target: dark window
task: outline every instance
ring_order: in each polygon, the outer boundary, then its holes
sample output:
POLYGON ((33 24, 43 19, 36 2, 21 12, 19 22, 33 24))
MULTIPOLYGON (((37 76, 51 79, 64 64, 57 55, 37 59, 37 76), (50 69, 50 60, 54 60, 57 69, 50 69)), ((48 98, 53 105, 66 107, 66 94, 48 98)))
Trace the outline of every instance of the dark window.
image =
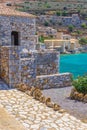
POLYGON ((12 31, 11 36, 11 44, 17 46, 19 45, 19 33, 16 31, 12 31))

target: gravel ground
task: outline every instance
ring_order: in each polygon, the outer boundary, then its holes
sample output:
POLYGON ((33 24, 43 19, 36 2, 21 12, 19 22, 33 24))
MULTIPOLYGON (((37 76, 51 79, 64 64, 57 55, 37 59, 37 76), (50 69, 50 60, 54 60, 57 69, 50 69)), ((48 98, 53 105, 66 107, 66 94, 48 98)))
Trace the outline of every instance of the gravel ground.
POLYGON ((82 121, 87 123, 87 103, 83 103, 78 101, 72 100, 69 99, 69 97, 72 87, 67 87, 63 88, 59 88, 47 89, 43 90, 43 94, 48 97, 52 97, 51 98, 52 101, 57 103, 63 108, 69 112, 69 113, 77 118, 82 120, 82 121))

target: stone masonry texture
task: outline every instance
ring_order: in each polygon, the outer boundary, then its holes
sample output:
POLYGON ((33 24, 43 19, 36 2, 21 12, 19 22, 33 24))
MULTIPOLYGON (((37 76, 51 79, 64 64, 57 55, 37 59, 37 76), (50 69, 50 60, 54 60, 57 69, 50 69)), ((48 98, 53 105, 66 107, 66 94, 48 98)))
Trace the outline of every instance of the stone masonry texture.
POLYGON ((19 34, 19 42, 20 46, 28 46, 28 49, 33 49, 36 43, 37 39, 35 35, 36 30, 35 25, 35 19, 33 18, 27 18, 12 16, 14 17, 10 16, 8 17, 4 16, 0 16, 0 45, 5 46, 11 46, 12 44, 11 42, 12 38, 11 40, 11 35, 12 31, 17 31, 19 34))
MULTIPOLYGON (((24 93, 15 89, 9 89, 1 80, 0 83, 0 103, 8 112, 9 113, 14 116, 14 118, 20 122, 25 128, 25 130, 87 130, 87 124, 83 123, 79 120, 72 116, 66 112, 67 113, 59 113, 59 111, 55 111, 51 108, 48 108, 45 104, 41 103, 40 102, 36 100, 24 93), (2 90, 3 87, 6 90, 2 90)), ((1 118, 0 121, 1 123, 1 118)))
POLYGON ((70 74, 62 74, 64 75, 59 74, 59 62, 60 56, 58 52, 54 50, 36 50, 37 36, 35 35, 36 33, 36 29, 35 18, 30 18, 18 16, 0 16, 0 60, 0 76, 10 87, 14 87, 19 84, 22 83, 24 83, 30 86, 37 86, 41 88, 60 87, 66 86, 70 86, 71 84, 71 78, 70 74), (17 40, 15 36, 11 34, 14 32, 17 32, 18 34, 18 45, 15 45, 14 39, 15 40, 16 39, 17 40), (13 38, 14 36, 15 38, 15 39, 13 38))
POLYGON ((18 84, 22 82, 30 86, 37 86, 41 88, 41 89, 44 88, 61 87, 66 86, 71 86, 71 75, 68 73, 62 74, 58 74, 59 60, 58 61, 59 55, 59 53, 58 52, 49 50, 47 51, 42 52, 40 51, 29 52, 26 48, 18 47, 12 47, 2 46, 1 49, 1 78, 5 80, 9 85, 9 86, 14 87, 18 84))
POLYGON ((40 50, 37 54, 37 59, 36 63, 37 61, 36 65, 37 63, 37 68, 36 69, 37 75, 47 75, 54 74, 58 73, 59 69, 59 53, 55 51, 45 50, 47 51, 41 51, 40 53, 40 50))
POLYGON ((40 87, 42 89, 54 88, 65 87, 73 85, 71 83, 71 74, 67 73, 64 74, 55 74, 51 75, 37 76, 36 78, 35 85, 40 87))

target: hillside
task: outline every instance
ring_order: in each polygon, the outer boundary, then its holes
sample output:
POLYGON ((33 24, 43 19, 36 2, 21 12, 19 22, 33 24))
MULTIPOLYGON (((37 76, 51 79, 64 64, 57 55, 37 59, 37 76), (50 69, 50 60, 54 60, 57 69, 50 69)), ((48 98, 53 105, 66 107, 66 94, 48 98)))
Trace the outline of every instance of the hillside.
POLYGON ((74 10, 75 11, 79 10, 83 12, 83 11, 87 11, 87 0, 77 0, 79 1, 71 0, 73 1, 67 0, 61 0, 63 1, 57 0, 53 1, 53 0, 44 1, 40 1, 34 0, 36 1, 32 0, 32 1, 27 0, 23 2, 19 1, 21 2, 18 4, 16 4, 17 9, 19 9, 23 11, 23 10, 25 11, 29 11, 33 10, 31 11, 38 10, 36 11, 41 10, 45 10, 46 11, 53 10, 51 11, 56 10, 63 10, 65 7, 65 10, 70 11, 74 10))
POLYGON ((8 3, 6 2, 17 3, 24 2, 24 0, 0 0, 0 3, 8 3))

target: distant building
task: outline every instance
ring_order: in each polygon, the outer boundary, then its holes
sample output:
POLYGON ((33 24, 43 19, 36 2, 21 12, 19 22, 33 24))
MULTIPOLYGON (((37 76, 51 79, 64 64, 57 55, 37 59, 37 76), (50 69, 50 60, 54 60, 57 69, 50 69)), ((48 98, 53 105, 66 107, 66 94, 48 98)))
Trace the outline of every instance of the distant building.
POLYGON ((17 87, 18 84, 22 83, 26 84, 30 87, 34 86, 36 87, 45 88, 60 87, 71 86, 71 76, 68 72, 68 74, 59 74, 59 54, 57 51, 53 50, 36 50, 37 38, 36 31, 35 16, 24 12, 20 12, 16 10, 12 9, 7 6, 3 4, 0 4, 0 78, 2 78, 9 86, 10 87, 17 87), (61 80, 62 78, 62 82, 61 80))
POLYGON ((52 39, 44 40, 45 43, 47 48, 52 49, 56 49, 63 53, 67 51, 73 51, 77 48, 80 47, 80 46, 77 39, 72 39, 71 36, 66 34, 65 36, 65 34, 61 36, 63 38, 59 39, 52 39))
POLYGON ((45 37, 49 37, 50 36, 54 38, 58 37, 57 36, 57 30, 50 27, 38 26, 37 28, 37 32, 39 36, 43 35, 45 37))
POLYGON ((43 23, 46 21, 52 22, 56 24, 60 23, 65 26, 67 26, 71 24, 75 26, 80 26, 82 24, 82 20, 80 18, 78 14, 72 14, 72 16, 67 17, 69 16, 63 16, 49 15, 40 15, 37 20, 39 23, 39 21, 43 23))

